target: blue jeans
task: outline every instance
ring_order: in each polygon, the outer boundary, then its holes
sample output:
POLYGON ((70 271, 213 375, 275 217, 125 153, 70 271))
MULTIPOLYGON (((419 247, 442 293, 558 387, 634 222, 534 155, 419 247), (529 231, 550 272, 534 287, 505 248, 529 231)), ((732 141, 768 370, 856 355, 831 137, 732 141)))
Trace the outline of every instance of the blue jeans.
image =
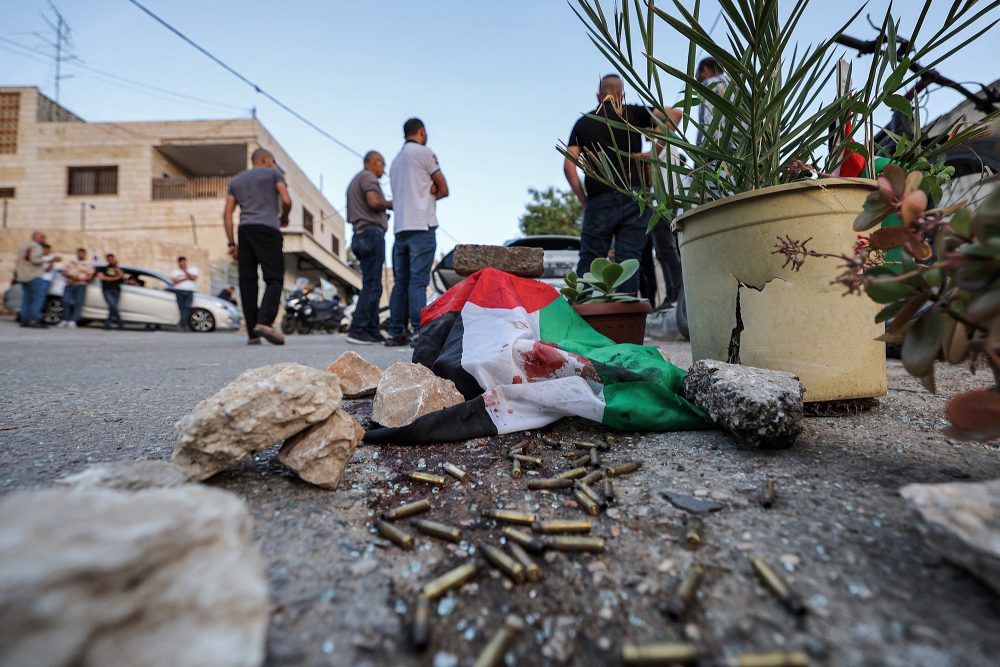
POLYGON ((79 321, 85 301, 87 284, 73 285, 67 284, 64 289, 63 300, 63 309, 62 318, 64 321, 77 323, 79 321))
POLYGON ((408 312, 410 324, 414 334, 420 334, 420 312, 426 304, 426 289, 429 283, 431 269, 436 248, 436 229, 432 229, 425 231, 404 231, 396 234, 392 253, 394 284, 390 299, 390 318, 388 324, 388 332, 392 337, 405 334, 404 317, 408 312))
MULTIPOLYGON (((646 240, 646 225, 651 211, 647 210, 645 214, 640 213, 638 203, 628 195, 616 192, 606 192, 598 195, 588 200, 584 215, 581 234, 581 250, 576 274, 581 276, 589 270, 591 263, 595 258, 608 256, 613 237, 615 252, 614 261, 620 263, 628 259, 641 259, 646 240)), ((618 288, 621 292, 636 292, 639 287, 639 276, 638 272, 618 288)))
POLYGON ((385 250, 384 231, 376 226, 370 226, 353 235, 351 247, 360 264, 362 279, 362 288, 352 318, 348 334, 380 336, 379 325, 379 306, 382 293, 382 272, 385 261, 385 250))
POLYGON ((121 318, 119 312, 119 304, 121 293, 120 287, 115 289, 103 289, 103 295, 107 305, 109 313, 106 322, 106 326, 109 326, 113 323, 121 324, 121 318))
POLYGON ((190 318, 192 307, 194 292, 189 290, 175 290, 175 294, 178 305, 180 318, 178 325, 181 331, 190 330, 190 318))
POLYGON ((22 323, 32 323, 41 321, 42 311, 46 295, 48 282, 39 277, 22 284, 22 295, 21 304, 19 312, 22 323))

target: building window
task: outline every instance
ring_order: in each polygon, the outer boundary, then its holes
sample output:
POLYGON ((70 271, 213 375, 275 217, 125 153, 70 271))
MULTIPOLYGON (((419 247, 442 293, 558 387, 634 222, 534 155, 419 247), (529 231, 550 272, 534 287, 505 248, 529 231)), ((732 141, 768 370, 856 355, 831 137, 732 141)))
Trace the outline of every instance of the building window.
POLYGON ((20 93, 0 93, 0 154, 15 154, 17 150, 20 103, 20 93))
POLYGON ((334 255, 339 255, 339 240, 335 235, 331 234, 331 250, 334 255))
POLYGON ((16 191, 14 187, 0 187, 0 199, 11 199, 15 198, 16 191))
POLYGON ((68 195, 117 195, 118 171, 118 166, 102 166, 100 167, 70 167, 68 171, 68 195))
POLYGON ((311 234, 313 233, 313 215, 303 206, 303 211, 302 222, 303 228, 311 234))

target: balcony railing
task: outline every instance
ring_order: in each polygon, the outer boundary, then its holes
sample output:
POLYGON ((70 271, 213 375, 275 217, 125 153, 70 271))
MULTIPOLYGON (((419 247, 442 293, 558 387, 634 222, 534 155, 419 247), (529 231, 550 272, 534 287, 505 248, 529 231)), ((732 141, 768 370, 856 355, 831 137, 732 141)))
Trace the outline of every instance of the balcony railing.
POLYGON ((174 200, 197 199, 224 199, 233 176, 211 176, 209 177, 168 177, 152 179, 152 200, 174 200))

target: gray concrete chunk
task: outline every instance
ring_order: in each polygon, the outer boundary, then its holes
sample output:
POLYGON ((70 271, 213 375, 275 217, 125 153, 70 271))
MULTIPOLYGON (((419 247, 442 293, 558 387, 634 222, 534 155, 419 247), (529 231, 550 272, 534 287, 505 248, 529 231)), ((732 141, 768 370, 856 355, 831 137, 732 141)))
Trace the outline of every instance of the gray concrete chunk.
POLYGON ((535 278, 542 276, 544 272, 544 254, 542 248, 524 247, 515 247, 484 245, 460 244, 455 247, 454 256, 454 268, 459 275, 468 276, 483 268, 494 268, 520 277, 535 278))

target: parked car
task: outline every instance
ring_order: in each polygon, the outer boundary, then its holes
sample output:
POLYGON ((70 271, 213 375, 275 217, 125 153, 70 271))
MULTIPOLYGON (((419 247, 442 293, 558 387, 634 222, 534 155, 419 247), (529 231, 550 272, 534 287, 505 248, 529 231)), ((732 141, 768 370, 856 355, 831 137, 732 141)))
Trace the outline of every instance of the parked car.
MULTIPOLYGON (((544 274, 538 279, 559 288, 565 286, 564 279, 568 273, 576 269, 580 251, 580 237, 564 235, 534 235, 508 241, 503 245, 515 247, 538 247, 544 251, 544 274)), ((432 271, 432 284, 436 292, 442 294, 464 278, 454 271, 453 249, 441 259, 432 271)))
MULTIPOLYGON (((171 281, 163 275, 150 270, 124 265, 120 265, 127 281, 121 286, 122 292, 119 306, 122 322, 157 325, 177 325, 179 312, 171 281)), ((240 315, 236 306, 225 300, 196 292, 189 321, 192 330, 199 332, 208 332, 216 330, 234 330, 240 327, 240 315)), ((92 321, 104 321, 108 314, 99 281, 95 278, 88 286, 80 323, 84 325, 92 321)), ((65 281, 61 274, 57 271, 48 291, 43 312, 43 321, 51 325, 58 323, 61 318, 63 308, 62 297, 65 281)), ((19 309, 21 298, 21 285, 15 284, 4 293, 4 308, 15 312, 19 309)), ((100 270, 106 266, 100 263, 96 268, 100 270)))

